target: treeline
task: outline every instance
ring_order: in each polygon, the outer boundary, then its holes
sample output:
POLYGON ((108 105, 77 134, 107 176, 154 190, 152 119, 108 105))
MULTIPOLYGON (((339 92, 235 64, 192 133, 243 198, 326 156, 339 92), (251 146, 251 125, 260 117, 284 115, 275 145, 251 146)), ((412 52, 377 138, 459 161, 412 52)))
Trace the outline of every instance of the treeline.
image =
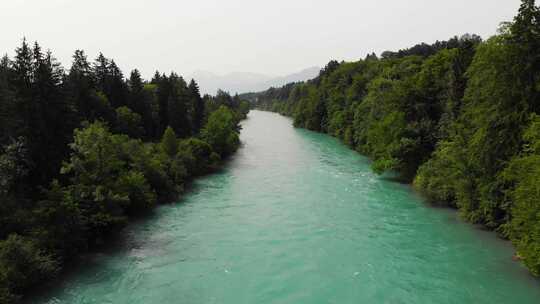
POLYGON ((32 47, 24 40, 11 60, 6 54, 0 62, 0 303, 16 303, 25 292, 57 274, 69 259, 103 242, 105 238, 125 225, 129 217, 147 212, 158 203, 173 201, 183 190, 183 186, 193 177, 207 173, 219 167, 221 160, 235 151, 239 145, 239 122, 248 113, 248 103, 221 91, 215 96, 201 96, 196 82, 192 80, 188 83, 180 76, 174 73, 167 75, 156 72, 151 81, 144 81, 138 70, 133 70, 127 80, 114 62, 101 54, 91 63, 82 50, 75 51, 71 68, 66 72, 49 51, 44 52, 37 42, 32 47))
POLYGON ((373 159, 373 169, 379 173, 387 171, 397 172, 403 180, 411 182, 434 203, 459 208, 461 214, 471 222, 483 224, 511 240, 517 248, 517 254, 534 275, 540 275, 540 35, 540 11, 533 0, 524 0, 513 22, 502 24, 497 35, 483 42, 478 36, 467 35, 431 45, 423 44, 397 52, 385 52, 381 59, 373 54, 356 62, 330 62, 316 79, 245 96, 253 101, 254 106, 292 116, 296 126, 330 134, 339 138, 348 145, 373 159))

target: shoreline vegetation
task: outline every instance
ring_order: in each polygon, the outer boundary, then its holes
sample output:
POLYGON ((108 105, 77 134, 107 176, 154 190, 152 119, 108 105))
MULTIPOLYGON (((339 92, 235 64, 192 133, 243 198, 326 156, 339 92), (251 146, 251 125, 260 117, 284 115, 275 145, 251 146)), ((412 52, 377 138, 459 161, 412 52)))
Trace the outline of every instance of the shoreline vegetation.
POLYGON ((132 218, 149 213, 157 204, 175 201, 184 191, 184 185, 196 177, 213 172, 221 167, 224 160, 239 148, 239 122, 246 117, 249 110, 247 102, 220 90, 216 96, 200 95, 197 83, 193 79, 189 83, 174 72, 167 75, 157 72, 150 81, 143 80, 138 70, 134 69, 126 79, 114 61, 100 54, 94 62, 89 62, 83 50, 75 51, 71 68, 67 71, 55 60, 50 51, 44 52, 36 41, 31 47, 25 38, 12 59, 5 55, 0 61, 0 219, 0 303, 18 303, 26 292, 56 277, 68 262, 106 242, 107 238, 118 232, 132 218))
POLYGON ((478 36, 469 34, 429 45, 424 43, 396 52, 387 51, 378 56, 373 53, 356 62, 344 62, 330 61, 317 77, 305 82, 291 83, 279 88, 271 88, 263 92, 242 94, 241 98, 250 100, 252 107, 277 112, 293 118, 295 126, 329 134, 338 138, 353 149, 373 159, 372 169, 379 174, 390 171, 399 173, 401 180, 412 184, 434 204, 456 208, 465 219, 473 223, 481 224, 511 241, 516 249, 515 259, 521 260, 534 276, 540 276, 540 10, 533 0, 523 0, 518 13, 512 22, 502 23, 497 35, 484 41, 478 36))

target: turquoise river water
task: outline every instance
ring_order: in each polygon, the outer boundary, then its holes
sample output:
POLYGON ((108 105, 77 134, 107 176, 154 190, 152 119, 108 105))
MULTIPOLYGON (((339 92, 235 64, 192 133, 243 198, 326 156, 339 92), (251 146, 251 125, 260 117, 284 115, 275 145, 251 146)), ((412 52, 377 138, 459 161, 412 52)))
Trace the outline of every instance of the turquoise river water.
POLYGON ((407 186, 378 177, 370 171, 368 159, 350 150, 332 137, 294 128, 289 119, 272 113, 252 111, 244 122, 241 137, 243 146, 221 172, 197 180, 190 191, 178 203, 159 207, 153 216, 130 225, 120 236, 122 240, 114 248, 90 255, 51 290, 31 301, 35 303, 89 304, 192 303, 246 304, 273 303, 492 303, 540 303, 540 282, 530 276, 520 264, 512 261, 513 249, 509 243, 498 239, 494 233, 483 231, 460 220, 454 211, 430 207, 407 186))

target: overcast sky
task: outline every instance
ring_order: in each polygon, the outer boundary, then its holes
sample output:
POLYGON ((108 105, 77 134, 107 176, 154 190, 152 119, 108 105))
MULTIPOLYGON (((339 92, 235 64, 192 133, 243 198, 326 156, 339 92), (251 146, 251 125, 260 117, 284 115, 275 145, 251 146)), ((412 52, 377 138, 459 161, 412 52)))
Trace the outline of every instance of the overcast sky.
POLYGON ((164 72, 174 70, 186 76, 199 69, 220 74, 232 72, 253 72, 274 75, 283 75, 312 66, 322 66, 331 59, 344 60, 356 60, 373 51, 377 53, 411 46, 420 42, 431 42, 466 33, 476 33, 485 38, 495 33, 499 23, 513 18, 520 4, 519 0, 271 0, 264 1, 247 0, 5 0, 0 0, 0 52, 12 55, 24 35, 31 41, 38 40, 43 47, 51 49, 65 67, 69 67, 74 49, 84 49, 92 60, 101 51, 108 57, 114 58, 125 74, 137 66, 147 78, 157 69, 164 72))

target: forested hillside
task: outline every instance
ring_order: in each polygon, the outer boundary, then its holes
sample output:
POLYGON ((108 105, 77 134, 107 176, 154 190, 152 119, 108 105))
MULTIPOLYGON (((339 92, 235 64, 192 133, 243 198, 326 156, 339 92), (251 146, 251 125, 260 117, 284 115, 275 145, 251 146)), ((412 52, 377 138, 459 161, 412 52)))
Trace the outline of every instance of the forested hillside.
POLYGON ((143 80, 139 72, 134 69, 126 79, 115 62, 101 54, 91 63, 82 49, 75 51, 71 68, 65 71, 49 51, 45 51, 36 43, 31 46, 24 39, 22 45, 16 49, 14 59, 4 55, 0 64, 0 303, 16 302, 22 294, 57 275, 66 261, 98 245, 124 225, 130 217, 146 213, 158 203, 175 200, 190 179, 218 168, 222 160, 235 151, 239 144, 239 122, 248 112, 248 104, 221 91, 215 96, 201 96, 195 80, 187 81, 175 73, 168 75, 157 72, 150 81, 143 80))
POLYGON ((303 83, 295 83, 254 94, 244 95, 257 107, 282 113, 293 117, 295 126, 330 134, 339 138, 349 146, 373 159, 373 169, 379 173, 390 171, 397 172, 404 181, 410 182, 433 203, 458 208, 463 217, 472 222, 482 224, 510 239, 517 247, 517 254, 534 275, 540 275, 540 34, 540 10, 533 0, 524 0, 513 22, 502 24, 497 35, 485 41, 474 35, 467 35, 431 45, 422 44, 396 52, 384 52, 380 58, 374 54, 355 62, 329 62, 316 79, 303 83))

